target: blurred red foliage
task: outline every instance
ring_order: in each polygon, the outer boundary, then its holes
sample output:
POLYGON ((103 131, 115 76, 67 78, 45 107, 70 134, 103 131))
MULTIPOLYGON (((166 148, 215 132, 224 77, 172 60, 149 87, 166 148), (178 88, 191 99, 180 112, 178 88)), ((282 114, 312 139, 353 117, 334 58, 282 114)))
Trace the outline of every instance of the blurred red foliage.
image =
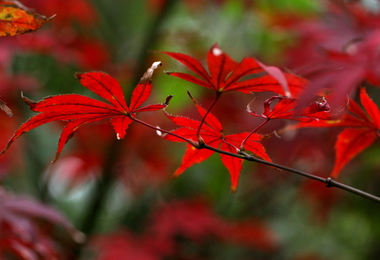
POLYGON ((47 1, 43 0, 22 0, 23 4, 35 10, 40 13, 50 17, 50 16, 57 15, 52 21, 54 26, 61 27, 70 26, 72 22, 77 22, 83 26, 88 26, 94 23, 98 18, 97 12, 91 2, 87 0, 67 0, 63 1, 59 0, 51 0, 47 1))
POLYGON ((13 196, 0 188, 0 259, 13 259, 12 255, 18 259, 34 260, 35 259, 63 259, 69 257, 72 253, 69 247, 75 244, 84 242, 84 235, 76 230, 59 212, 29 198, 13 196), (58 228, 62 228, 60 232, 58 228))
MULTIPOLYGON (((294 32, 297 39, 295 44, 287 51, 288 61, 288 66, 294 71, 310 80, 310 84, 304 96, 308 98, 311 96, 327 89, 336 93, 336 101, 345 104, 346 94, 353 94, 355 89, 361 84, 368 83, 375 85, 380 85, 380 67, 378 64, 380 53, 379 49, 380 43, 380 15, 366 9, 358 2, 343 4, 339 1, 330 3, 328 10, 323 15, 313 19, 305 20, 296 19, 283 25, 286 29, 294 32)), ((282 26, 279 20, 277 25, 282 26)))
POLYGON ((213 213, 209 206, 205 201, 197 199, 198 200, 180 200, 165 204, 157 207, 150 217, 150 221, 146 224, 143 233, 137 234, 127 230, 118 232, 96 238, 90 249, 97 251, 99 260, 129 259, 132 260, 147 260, 162 259, 165 257, 172 259, 207 259, 208 248, 215 244, 227 244, 238 245, 262 252, 273 252, 279 245, 277 240, 267 225, 261 221, 255 220, 246 220, 242 222, 224 220, 213 213), (190 252, 188 246, 193 246, 190 252))

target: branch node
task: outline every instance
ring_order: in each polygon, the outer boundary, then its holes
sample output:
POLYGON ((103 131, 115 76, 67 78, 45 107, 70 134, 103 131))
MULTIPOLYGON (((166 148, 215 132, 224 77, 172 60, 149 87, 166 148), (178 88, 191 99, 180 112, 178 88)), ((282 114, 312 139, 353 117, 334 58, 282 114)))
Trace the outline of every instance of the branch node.
POLYGON ((199 149, 203 148, 204 144, 200 144, 199 142, 195 142, 195 141, 190 140, 188 141, 194 148, 199 149))
POLYGON ((200 147, 202 147, 206 144, 205 143, 204 139, 200 136, 198 138, 198 143, 200 147))
POLYGON ((334 186, 332 183, 333 180, 329 177, 326 179, 326 187, 328 187, 329 188, 334 186))

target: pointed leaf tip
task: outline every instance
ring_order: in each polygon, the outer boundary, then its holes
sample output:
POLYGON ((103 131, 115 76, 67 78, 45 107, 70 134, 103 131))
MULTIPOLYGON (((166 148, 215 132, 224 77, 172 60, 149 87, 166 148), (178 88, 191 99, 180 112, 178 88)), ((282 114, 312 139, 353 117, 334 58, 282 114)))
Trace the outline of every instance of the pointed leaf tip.
POLYGON ((154 70, 158 68, 160 66, 162 66, 162 62, 160 61, 155 61, 157 62, 153 62, 153 64, 151 66, 144 74, 141 78, 139 82, 140 84, 147 83, 152 81, 152 78, 154 70))
POLYGON ((173 95, 169 95, 169 97, 168 95, 164 104, 167 105, 169 105, 170 100, 173 98, 173 95))
POLYGON ((22 91, 21 93, 21 97, 24 103, 28 105, 29 106, 30 106, 37 103, 37 102, 30 99, 25 96, 24 95, 22 91))
POLYGON ((190 98, 195 105, 200 105, 198 103, 195 99, 188 90, 187 93, 190 98))
POLYGON ((246 107, 246 111, 249 113, 253 113, 256 114, 256 113, 252 111, 251 106, 256 99, 258 97, 254 97, 247 105, 246 107))
POLYGON ((261 62, 257 61, 258 64, 263 68, 266 73, 274 78, 280 85, 282 87, 286 97, 287 97, 291 98, 292 96, 291 92, 290 92, 288 83, 283 72, 278 68, 274 66, 268 66, 264 64, 261 62))

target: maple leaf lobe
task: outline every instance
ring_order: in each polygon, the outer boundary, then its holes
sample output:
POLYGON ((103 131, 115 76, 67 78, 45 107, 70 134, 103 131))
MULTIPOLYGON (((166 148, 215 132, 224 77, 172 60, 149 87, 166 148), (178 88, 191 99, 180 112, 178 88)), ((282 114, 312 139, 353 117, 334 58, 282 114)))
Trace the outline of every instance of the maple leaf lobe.
MULTIPOLYGON (((246 149, 264 160, 271 161, 265 150, 264 146, 259 141, 265 137, 258 134, 252 134, 248 132, 228 135, 224 135, 222 126, 219 120, 211 113, 207 111, 189 94, 199 113, 204 119, 203 124, 199 121, 184 117, 171 115, 165 112, 166 116, 174 123, 182 127, 171 131, 171 133, 161 136, 169 141, 182 142, 187 142, 187 148, 183 157, 180 165, 174 173, 175 178, 183 173, 186 169, 209 158, 216 151, 208 149, 202 149, 206 145, 233 154, 238 154, 239 148, 244 139, 246 145, 246 149)), ((243 159, 220 153, 221 160, 223 164, 227 169, 230 175, 231 187, 231 192, 236 192, 239 177, 242 167, 243 159)))
MULTIPOLYGON (((338 177, 342 169, 353 159, 372 144, 379 136, 378 132, 380 129, 380 111, 376 104, 371 99, 368 95, 365 88, 361 88, 359 94, 362 107, 352 99, 350 99, 344 112, 345 113, 339 112, 340 118, 333 120, 324 120, 309 122, 302 122, 293 128, 318 127, 346 127, 338 135, 335 144, 335 163, 333 169, 330 174, 334 178, 338 177)), ((324 107, 323 102, 320 106, 324 107)))
POLYGON ((283 96, 273 96, 264 101, 264 110, 262 114, 257 114, 251 110, 250 106, 254 100, 249 103, 246 110, 251 115, 264 118, 268 120, 273 119, 289 119, 298 121, 303 122, 309 122, 321 120, 330 120, 339 117, 340 113, 334 115, 331 110, 330 106, 325 98, 322 98, 313 102, 308 106, 298 111, 297 107, 299 103, 298 99, 291 98, 283 96))
POLYGON ((305 80, 289 73, 284 73, 276 67, 271 66, 267 66, 253 58, 244 58, 240 63, 233 60, 219 48, 218 44, 214 44, 210 49, 207 55, 208 72, 203 66, 201 62, 194 58, 186 54, 171 52, 161 52, 175 59, 183 64, 195 74, 195 76, 190 74, 178 72, 165 72, 168 74, 207 88, 211 89, 218 93, 223 93, 229 91, 237 91, 249 94, 253 92, 271 91, 282 95, 293 96, 298 96, 303 90, 306 84, 305 80), (244 79, 245 76, 255 76, 248 79, 244 79))

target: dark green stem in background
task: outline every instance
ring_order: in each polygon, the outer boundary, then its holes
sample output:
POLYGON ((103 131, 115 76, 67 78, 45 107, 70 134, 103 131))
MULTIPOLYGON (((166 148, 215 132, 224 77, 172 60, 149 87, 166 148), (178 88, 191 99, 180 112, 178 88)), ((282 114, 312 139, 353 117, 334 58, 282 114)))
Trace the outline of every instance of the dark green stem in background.
POLYGON ((147 63, 149 53, 148 50, 152 50, 153 45, 157 42, 157 39, 159 35, 160 29, 165 21, 169 15, 174 5, 178 1, 174 0, 167 0, 155 19, 152 22, 150 26, 145 33, 146 37, 141 45, 140 51, 136 58, 137 63, 134 69, 134 78, 132 81, 132 87, 136 86, 140 79, 140 78, 145 72, 148 67, 151 65, 147 63))
MULTIPOLYGON (((108 149, 108 153, 106 157, 102 172, 95 185, 95 190, 87 205, 88 209, 86 210, 79 228, 82 232, 88 236, 94 234, 96 226, 104 206, 105 202, 116 177, 116 168, 117 162, 122 152, 123 142, 115 138, 108 149)), ((134 77, 131 81, 131 86, 127 89, 131 91, 149 66, 147 66, 147 57, 148 53, 147 51, 156 41, 160 28, 168 15, 175 1, 173 0, 168 0, 157 16, 152 22, 150 28, 145 32, 146 37, 143 43, 137 56, 137 63, 133 72, 134 77)), ((79 256, 84 245, 83 245, 77 249, 76 255, 79 256)), ((131 94, 130 92, 125 94, 131 94)))
POLYGON ((87 206, 89 210, 86 210, 80 227, 80 231, 87 235, 91 235, 94 231, 96 224, 104 203, 106 199, 115 178, 115 174, 116 170, 115 167, 120 154, 122 149, 121 141, 113 141, 108 149, 108 153, 105 161, 101 175, 95 184, 93 196, 87 206))

